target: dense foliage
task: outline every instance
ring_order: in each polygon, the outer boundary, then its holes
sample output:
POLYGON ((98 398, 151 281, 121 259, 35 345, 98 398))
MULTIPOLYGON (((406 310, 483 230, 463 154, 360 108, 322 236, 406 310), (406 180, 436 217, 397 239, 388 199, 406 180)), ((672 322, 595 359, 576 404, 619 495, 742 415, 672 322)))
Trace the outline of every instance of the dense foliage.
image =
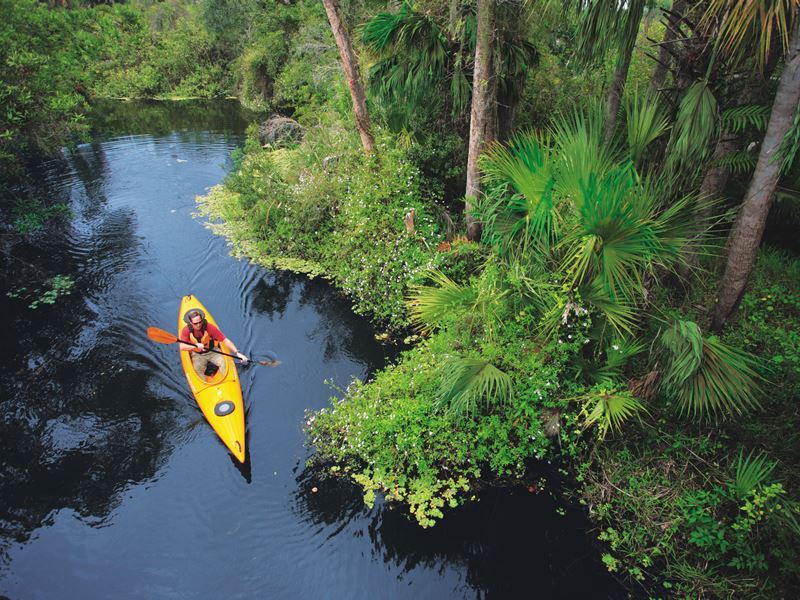
MULTIPOLYGON (((405 2, 389 9, 356 3, 344 5, 368 85, 378 151, 366 159, 361 151, 333 37, 320 3, 181 1, 49 10, 39 3, 1 1, 0 35, 9 51, 0 68, 0 89, 11 107, 2 120, 2 152, 23 137, 45 145, 78 128, 85 97, 239 96, 246 105, 293 115, 303 136, 267 141, 255 125, 226 182, 200 200, 201 210, 238 251, 271 266, 327 277, 385 332, 380 338, 413 344, 393 365, 340 391, 330 407, 305 417, 314 469, 358 484, 370 505, 378 494, 405 507, 423 527, 431 526, 485 485, 528 482, 533 461, 567 459, 578 484, 574 492, 598 524, 604 564, 657 595, 675 593, 688 597, 789 596, 800 583, 796 550, 800 533, 800 441, 795 403, 800 379, 800 262, 793 256, 764 247, 734 317, 720 333, 709 328, 725 235, 754 170, 782 70, 787 70, 792 2, 762 2, 767 9, 726 21, 720 12, 745 6, 720 0, 678 4, 665 14, 640 2, 579 3, 576 12, 545 7, 527 20, 528 4, 498 9, 495 45, 499 138, 480 158, 484 193, 473 214, 484 226, 480 244, 463 238, 463 193, 476 30, 474 3, 405 2), (641 48, 672 35, 660 75, 641 48)), ((788 223, 796 214, 798 112, 780 147, 779 215, 788 223)), ((60 210, 42 205, 13 213, 17 234, 33 231, 60 210)), ((68 291, 69 282, 57 281, 52 290, 68 291)))

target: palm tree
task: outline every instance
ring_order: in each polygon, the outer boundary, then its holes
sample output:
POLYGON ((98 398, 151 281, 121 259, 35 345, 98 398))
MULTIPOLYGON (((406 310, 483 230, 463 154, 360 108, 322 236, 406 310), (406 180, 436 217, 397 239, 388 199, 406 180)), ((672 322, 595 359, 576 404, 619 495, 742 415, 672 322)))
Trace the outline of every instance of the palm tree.
POLYGON ((366 98, 359 74, 357 58, 353 50, 352 43, 349 32, 343 22, 337 0, 323 0, 340 56, 351 95, 357 128, 360 136, 365 153, 369 156, 375 154, 375 142, 372 134, 370 119, 366 104, 366 98))
POLYGON ((735 309, 743 294, 760 245, 770 207, 773 201, 782 165, 780 151, 784 138, 792 126, 794 115, 800 99, 800 0, 764 0, 744 3, 733 0, 712 0, 708 11, 724 12, 726 19, 720 34, 724 50, 739 51, 755 36, 762 65, 766 62, 772 39, 780 36, 785 57, 783 69, 773 103, 772 110, 755 169, 728 241, 728 253, 712 319, 712 328, 719 330, 735 309))
MULTIPOLYGON (((364 24, 361 40, 376 60, 369 69, 370 93, 407 121, 410 114, 437 119, 449 112, 452 125, 458 128, 468 120, 471 101, 474 56, 476 40, 476 17, 474 10, 455 1, 451 3, 448 23, 443 23, 440 16, 417 10, 412 2, 405 0, 395 12, 381 12, 364 24)), ((529 71, 538 61, 537 49, 526 38, 525 18, 521 19, 518 11, 496 7, 495 22, 496 27, 494 55, 500 58, 494 63, 498 81, 498 134, 510 134, 514 110, 521 97, 529 71)))
POLYGON ((471 215, 472 203, 480 194, 480 178, 478 168, 478 158, 484 147, 494 141, 496 134, 496 98, 497 82, 493 66, 494 30, 494 19, 495 7, 494 0, 478 0, 477 5, 476 43, 473 78, 473 88, 468 151, 467 174, 465 197, 465 208, 467 227, 467 237, 474 242, 480 239, 480 225, 471 215))
MULTIPOLYGON (((604 145, 603 109, 588 112, 577 112, 556 120, 549 137, 533 133, 515 136, 508 147, 493 145, 482 160, 482 167, 488 182, 507 186, 513 195, 486 209, 491 213, 485 218, 488 238, 517 256, 524 255, 547 271, 555 271, 574 302, 593 308, 608 326, 608 330, 624 336, 635 329, 636 311, 646 294, 642 276, 656 265, 672 268, 680 259, 679 254, 687 239, 691 198, 682 198, 668 207, 661 204, 658 184, 638 174, 629 158, 634 152, 604 145)), ((629 136, 637 145, 635 155, 640 156, 644 145, 655 140, 665 129, 663 114, 657 111, 644 111, 631 121, 641 123, 642 132, 629 136)), ((553 308, 546 322, 556 330, 568 307, 563 304, 553 308)))

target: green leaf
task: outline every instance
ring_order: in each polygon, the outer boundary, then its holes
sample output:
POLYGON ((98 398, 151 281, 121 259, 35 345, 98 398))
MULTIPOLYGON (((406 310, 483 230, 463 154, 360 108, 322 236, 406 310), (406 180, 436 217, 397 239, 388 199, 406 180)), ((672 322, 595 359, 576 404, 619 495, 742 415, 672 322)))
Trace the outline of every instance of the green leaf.
POLYGON ((735 475, 732 484, 733 490, 740 499, 744 499, 748 495, 754 490, 765 483, 778 463, 770 460, 764 453, 755 454, 752 450, 745 458, 741 449, 735 464, 735 475))
POLYGON ((714 336, 704 338, 696 322, 675 320, 659 338, 666 355, 666 367, 660 385, 663 392, 678 401, 681 411, 696 418, 708 418, 722 416, 739 415, 760 405, 756 399, 760 392, 754 357, 742 351, 729 347, 714 336))
POLYGON ((591 392, 584 397, 584 407, 583 411, 585 415, 584 426, 588 427, 597 423, 600 439, 604 439, 609 430, 619 432, 623 424, 630 418, 637 415, 641 412, 647 412, 643 404, 628 391, 609 390, 601 389, 595 392, 591 392))
POLYGON ((458 357, 447 360, 442 367, 442 377, 438 394, 439 403, 457 416, 466 416, 475 415, 480 408, 487 408, 493 405, 509 403, 512 395, 513 385, 511 377, 484 359, 458 357))

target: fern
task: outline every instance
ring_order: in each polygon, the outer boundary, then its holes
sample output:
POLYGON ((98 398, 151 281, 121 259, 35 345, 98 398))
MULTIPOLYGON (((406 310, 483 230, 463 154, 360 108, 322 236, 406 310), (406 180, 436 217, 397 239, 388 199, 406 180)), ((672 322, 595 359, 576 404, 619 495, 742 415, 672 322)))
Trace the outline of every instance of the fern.
POLYGON ((765 131, 767 126, 771 110, 769 106, 750 105, 732 108, 724 111, 721 115, 721 123, 723 127, 729 131, 736 133, 740 133, 750 126, 760 131, 765 131))
POLYGON ((742 174, 750 172, 755 168, 757 161, 757 156, 751 152, 744 150, 739 150, 731 153, 715 161, 715 165, 723 167, 736 174, 742 174))

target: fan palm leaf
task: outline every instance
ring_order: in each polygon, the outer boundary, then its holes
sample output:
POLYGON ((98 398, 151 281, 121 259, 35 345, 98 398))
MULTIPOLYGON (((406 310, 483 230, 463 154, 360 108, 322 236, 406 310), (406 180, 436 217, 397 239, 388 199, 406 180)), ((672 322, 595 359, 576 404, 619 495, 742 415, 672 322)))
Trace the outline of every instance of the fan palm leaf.
POLYGON ((510 376, 487 361, 480 358, 456 357, 445 361, 442 367, 442 376, 438 394, 439 403, 448 411, 460 417, 468 417, 474 415, 481 409, 486 409, 494 405, 505 404, 510 401, 513 390, 513 382, 510 376))
POLYGON ((584 200, 579 209, 579 226, 563 238, 561 245, 565 251, 562 267, 572 285, 584 285, 597 278, 611 298, 629 295, 631 291, 641 287, 640 272, 657 249, 657 241, 650 220, 640 214, 632 200, 634 186, 629 169, 621 169, 600 180, 591 176, 582 193, 584 200))
POLYGON ((648 146, 654 141, 669 130, 670 126, 666 111, 657 99, 648 95, 640 95, 635 93, 628 97, 625 103, 626 124, 628 147, 631 159, 634 163, 638 164, 648 146))
POLYGON ((417 106, 431 107, 430 99, 439 96, 435 93, 446 77, 450 58, 448 41, 442 30, 432 18, 415 11, 410 3, 404 2, 396 13, 384 12, 380 13, 367 22, 361 29, 361 39, 368 50, 378 57, 369 71, 368 80, 373 94, 390 103, 411 103, 417 106))
POLYGON ((644 351, 645 345, 636 341, 631 337, 626 338, 618 338, 610 345, 605 350, 606 359, 604 364, 594 368, 590 368, 588 373, 591 379, 600 385, 609 386, 617 384, 622 378, 622 368, 627 364, 630 359, 644 351))
POLYGON ((441 324, 456 311, 463 310, 474 304, 478 297, 478 291, 473 287, 468 285, 464 286, 457 284, 441 272, 433 269, 428 275, 435 285, 431 286, 416 286, 411 289, 407 303, 410 316, 412 321, 420 330, 428 332, 441 324))
POLYGON ((555 183, 550 150, 536 133, 526 133, 514 136, 507 147, 496 143, 481 157, 481 167, 488 181, 508 183, 516 193, 507 203, 504 208, 509 217, 508 239, 521 239, 524 246, 529 245, 547 247, 555 240, 558 234, 558 222, 553 193, 555 183))
POLYGON ((560 197, 569 198, 579 210, 583 200, 582 193, 591 176, 602 177, 614 169, 620 158, 618 148, 604 144, 604 129, 605 115, 603 107, 598 102, 593 102, 584 110, 575 110, 555 118, 550 130, 553 138, 557 158, 555 166, 556 189, 560 197))
POLYGON ((642 412, 647 412, 643 404, 628 391, 611 390, 601 389, 589 393, 583 397, 584 405, 582 412, 584 416, 584 429, 597 424, 599 439, 604 439, 609 430, 619 432, 626 421, 642 412))
POLYGON ((667 354, 667 365, 662 376, 661 387, 663 392, 677 401, 682 413, 698 418, 706 418, 739 414, 759 406, 757 398, 760 391, 759 376, 755 369, 756 360, 751 355, 728 346, 712 335, 706 339, 695 322, 675 320, 660 337, 661 343, 667 354))
POLYGON ((601 315, 611 327, 616 335, 623 337, 627 335, 633 335, 636 325, 636 308, 633 302, 623 297, 612 298, 599 281, 595 280, 592 284, 579 288, 581 298, 601 315))

